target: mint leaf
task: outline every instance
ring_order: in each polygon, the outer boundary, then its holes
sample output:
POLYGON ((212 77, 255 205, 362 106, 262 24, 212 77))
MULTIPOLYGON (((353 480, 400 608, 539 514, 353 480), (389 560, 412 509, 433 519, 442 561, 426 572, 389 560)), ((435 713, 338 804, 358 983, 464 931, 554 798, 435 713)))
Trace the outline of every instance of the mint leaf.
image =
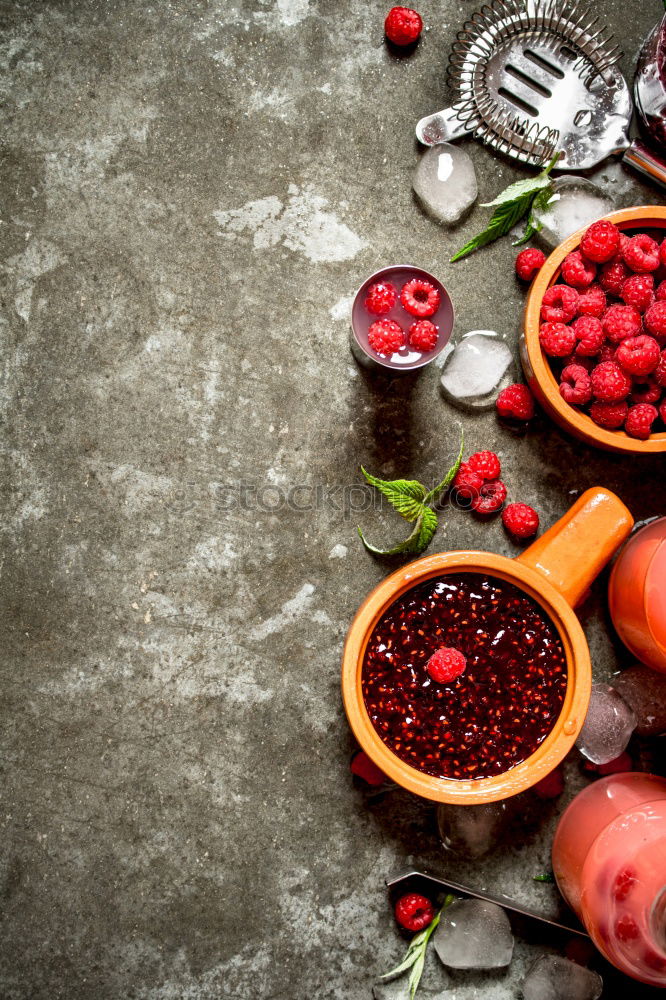
POLYGON ((537 882, 546 883, 554 883, 554 876, 552 872, 533 876, 533 881, 537 882))
POLYGON ((357 530, 364 545, 373 554, 385 556, 409 553, 417 554, 423 551, 433 537, 437 527, 437 516, 431 508, 421 505, 422 509, 417 519, 413 530, 406 540, 390 548, 383 549, 372 545, 364 536, 359 526, 357 530))
POLYGON ((461 464, 464 444, 464 432, 461 427, 461 435, 459 452, 455 462, 448 471, 443 480, 426 495, 424 502, 433 504, 438 500, 440 496, 449 485, 457 473, 461 464))
POLYGON ((510 185, 492 201, 487 203, 480 203, 482 207, 495 207, 524 197, 530 195, 534 195, 542 189, 549 186, 551 182, 549 176, 544 172, 533 178, 527 178, 516 182, 510 185))
POLYGON ((426 488, 416 480, 401 480, 385 481, 373 476, 361 466, 361 470, 367 481, 385 495, 393 507, 410 522, 416 520, 422 509, 422 502, 426 495, 426 488))

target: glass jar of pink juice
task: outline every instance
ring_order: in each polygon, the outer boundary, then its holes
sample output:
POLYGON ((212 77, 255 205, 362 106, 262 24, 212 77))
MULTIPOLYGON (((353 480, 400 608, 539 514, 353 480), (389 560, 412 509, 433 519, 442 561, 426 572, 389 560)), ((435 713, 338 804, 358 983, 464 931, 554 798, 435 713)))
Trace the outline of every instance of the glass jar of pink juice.
POLYGON ((596 946, 611 963, 632 978, 654 986, 666 987, 666 779, 642 773, 625 773, 602 778, 578 794, 561 817, 553 844, 553 869, 560 891, 581 919, 596 946))

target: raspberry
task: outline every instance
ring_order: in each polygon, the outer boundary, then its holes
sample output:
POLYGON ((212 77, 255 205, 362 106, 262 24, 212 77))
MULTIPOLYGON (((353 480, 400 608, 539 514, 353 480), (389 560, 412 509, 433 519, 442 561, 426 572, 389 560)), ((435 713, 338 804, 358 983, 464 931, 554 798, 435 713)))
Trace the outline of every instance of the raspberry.
POLYGON ((436 312, 440 303, 440 291, 430 283, 422 279, 414 278, 404 285, 400 294, 400 300, 404 308, 412 315, 422 318, 430 316, 436 312))
POLYGON ((633 306, 614 304, 608 308, 602 320, 603 329, 609 340, 616 344, 629 337, 634 337, 641 333, 642 327, 642 322, 640 314, 633 306))
POLYGON ((636 871, 632 868, 627 866, 618 873, 614 881, 613 888, 613 894, 616 901, 621 902, 625 901, 638 883, 638 877, 636 871))
POLYGON ((666 238, 661 244, 660 249, 660 261, 663 267, 666 267, 666 238))
POLYGON ((599 353, 599 363, 607 361, 614 361, 617 348, 612 343, 604 343, 599 353))
POLYGON ((666 425, 666 397, 660 404, 658 410, 661 421, 666 425))
POLYGON ((468 460, 466 464, 470 467, 480 476, 485 480, 493 480, 499 477, 501 470, 500 460, 496 454, 490 451, 484 451, 473 454, 468 460))
POLYGON ((536 784, 533 789, 537 796, 542 799, 553 799, 558 797, 564 790, 564 782, 561 768, 558 767, 547 775, 536 784))
MULTIPOLYGON (((657 301, 666 301, 666 280, 660 282, 656 289, 655 293, 655 297, 657 301)), ((664 242, 666 243, 666 239, 664 242)))
POLYGON ((584 367, 573 363, 564 368, 561 374, 560 393, 567 403, 578 405, 582 405, 590 401, 592 397, 591 380, 590 375, 584 367))
POLYGON ((367 295, 364 303, 367 310, 376 315, 384 315, 389 312, 396 302, 397 294, 395 287, 391 284, 387 282, 376 282, 368 288, 367 295))
POLYGON ((465 499, 470 499, 478 496, 484 481, 480 474, 479 474, 466 463, 461 463, 457 473, 452 482, 451 489, 456 493, 458 497, 465 499))
POLYGON ((640 935, 640 931, 638 925, 632 916, 627 913, 615 921, 614 932, 616 937, 621 941, 626 942, 637 939, 640 935))
POLYGON ((387 777, 374 763, 367 755, 364 751, 359 750, 353 755, 350 766, 351 772, 372 786, 380 786, 387 782, 387 777))
POLYGON ((580 355, 575 352, 561 359, 561 366, 562 370, 569 365, 579 365, 585 369, 588 373, 599 363, 599 358, 596 356, 590 356, 580 355))
POLYGON ((438 328, 430 320, 419 320, 412 324, 409 330, 409 344, 415 349, 423 352, 427 352, 433 350, 437 344, 438 336, 438 328))
POLYGON ((370 346, 376 353, 380 354, 389 355, 399 350, 405 343, 405 335, 398 323, 392 320, 382 319, 372 323, 368 331, 368 341, 370 346))
POLYGON ((502 390, 497 397, 496 404, 497 411, 500 417, 509 418, 526 421, 531 419, 534 415, 534 399, 527 386, 517 383, 502 390))
POLYGON ((651 373, 657 366, 660 360, 660 350, 659 345, 655 339, 646 335, 641 335, 627 338, 621 342, 616 351, 616 361, 626 371, 635 376, 645 376, 651 373))
POLYGON ((607 776, 612 774, 626 772, 634 770, 633 762, 629 754, 625 751, 620 756, 605 764, 597 765, 589 761, 585 761, 583 765, 583 770, 594 774, 598 776, 607 776))
POLYGON ((541 316, 544 322, 556 322, 567 323, 576 315, 579 298, 578 292, 566 285, 558 284, 550 287, 543 296, 541 308, 541 316))
POLYGON ((629 240, 622 252, 623 260, 634 272, 643 273, 654 271, 659 267, 660 261, 659 246, 653 239, 646 234, 638 234, 629 240))
POLYGON ((539 527, 539 517, 536 511, 531 507, 523 503, 512 503, 507 506, 502 513, 502 520, 505 527, 510 534, 519 539, 526 539, 535 535, 539 527))
POLYGON ((606 295, 601 286, 595 283, 580 294, 578 305, 578 311, 579 315, 588 315, 600 318, 603 314, 606 308, 606 295))
POLYGON ((644 321, 647 331, 656 338, 666 338, 666 301, 656 301, 646 312, 644 321))
POLYGON ((601 363, 594 368, 590 376, 593 395, 599 400, 606 402, 618 402, 626 398, 632 388, 632 380, 615 362, 609 361, 601 363))
POLYGON ((527 282, 532 280, 535 275, 541 268, 545 262, 546 258, 544 253, 540 250, 536 248, 526 248, 519 253, 516 259, 515 265, 516 273, 519 279, 527 282))
POLYGON ((602 266, 599 275, 599 283, 604 290, 619 297, 624 283, 631 274, 631 272, 622 259, 616 258, 602 266))
POLYGON ((623 426, 625 420, 628 412, 628 404, 624 401, 613 403, 594 401, 590 407, 589 414, 592 420, 600 426, 606 429, 613 430, 618 429, 623 426))
POLYGON ((656 403, 660 400, 662 393, 661 388, 653 378, 649 378, 644 381, 634 382, 633 388, 629 398, 630 403, 634 404, 643 403, 656 403))
POLYGON ((653 377, 658 385, 662 387, 666 387, 666 350, 662 350, 659 361, 655 369, 653 377))
POLYGON ((456 679, 465 671, 467 663, 463 653, 452 647, 441 647, 432 654, 427 663, 427 670, 432 679, 439 683, 446 684, 456 679))
POLYGON ((575 349, 575 354, 585 357, 593 357, 598 354, 605 340, 605 334, 600 319, 589 315, 583 315, 574 322, 573 328, 577 343, 575 349))
POLYGON ((472 509, 477 513, 483 515, 496 513, 503 505, 507 495, 507 490, 505 485, 499 478, 495 480, 484 482, 478 496, 473 499, 471 505, 472 509))
POLYGON ((630 407, 625 422, 624 429, 629 436, 642 440, 646 440, 650 436, 652 423, 656 420, 659 414, 656 408, 652 404, 641 403, 630 407))
POLYGON ((588 260, 600 263, 608 261, 615 256, 618 250, 620 241, 620 232, 615 225, 605 220, 600 220, 589 227, 581 240, 580 249, 588 260))
POLYGON ((420 931, 427 927, 433 920, 435 913, 433 905, 429 899, 417 893, 410 893, 400 897, 395 906, 395 918, 402 927, 412 932, 420 931))
POLYGON ((552 357, 563 357, 571 353, 576 343, 576 335, 572 327, 567 326, 561 322, 545 322, 540 326, 539 338, 541 346, 545 353, 552 357))
POLYGON ((595 264, 584 258, 580 251, 573 251, 566 256, 562 264, 562 277, 567 284, 578 289, 583 289, 589 287, 593 282, 596 276, 597 269, 595 264))
POLYGON ((423 28, 423 23, 420 15, 413 9, 397 6, 390 10, 385 20, 385 34, 392 43, 399 46, 406 46, 415 42, 419 37, 423 28))
POLYGON ((652 274, 634 274, 627 279, 622 286, 621 293, 621 297, 626 304, 632 306, 637 309, 640 313, 644 313, 654 301, 654 278, 652 274))

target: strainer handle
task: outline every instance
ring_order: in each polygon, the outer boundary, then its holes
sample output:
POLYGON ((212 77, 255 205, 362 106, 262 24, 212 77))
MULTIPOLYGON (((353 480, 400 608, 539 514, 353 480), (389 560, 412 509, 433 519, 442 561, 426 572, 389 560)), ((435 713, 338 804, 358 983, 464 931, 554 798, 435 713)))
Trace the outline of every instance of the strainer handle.
POLYGON ((449 108, 423 118, 416 125, 416 136, 419 142, 425 145, 430 146, 452 141, 467 134, 465 123, 460 120, 455 109, 449 108))
POLYGON ((666 159, 656 151, 638 140, 634 140, 622 159, 634 169, 648 177, 652 181, 666 187, 666 159))

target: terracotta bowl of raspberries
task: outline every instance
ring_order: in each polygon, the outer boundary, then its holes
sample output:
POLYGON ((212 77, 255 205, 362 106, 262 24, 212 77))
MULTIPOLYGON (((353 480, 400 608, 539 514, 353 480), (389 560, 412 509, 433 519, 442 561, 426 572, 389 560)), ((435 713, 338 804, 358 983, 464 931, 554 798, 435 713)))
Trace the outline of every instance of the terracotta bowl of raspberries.
POLYGON ((535 278, 527 300, 521 354, 527 382, 543 408, 561 427, 592 445, 610 450, 635 454, 666 451, 666 206, 645 206, 615 212, 571 236, 550 255, 535 278))

